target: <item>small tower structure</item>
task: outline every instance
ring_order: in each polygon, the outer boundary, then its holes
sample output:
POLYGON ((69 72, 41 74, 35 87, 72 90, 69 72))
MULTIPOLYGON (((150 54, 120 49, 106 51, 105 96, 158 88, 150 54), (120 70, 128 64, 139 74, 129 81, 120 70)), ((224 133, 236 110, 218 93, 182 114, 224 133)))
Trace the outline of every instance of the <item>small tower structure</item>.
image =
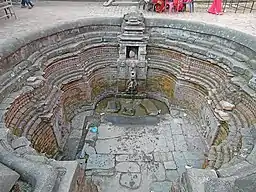
POLYGON ((149 36, 145 34, 145 20, 142 13, 136 12, 132 12, 125 15, 124 16, 121 29, 121 35, 118 37, 119 41, 119 58, 117 62, 118 66, 118 90, 121 92, 131 93, 135 93, 141 90, 142 92, 145 88, 147 73, 146 47, 148 42, 149 36))

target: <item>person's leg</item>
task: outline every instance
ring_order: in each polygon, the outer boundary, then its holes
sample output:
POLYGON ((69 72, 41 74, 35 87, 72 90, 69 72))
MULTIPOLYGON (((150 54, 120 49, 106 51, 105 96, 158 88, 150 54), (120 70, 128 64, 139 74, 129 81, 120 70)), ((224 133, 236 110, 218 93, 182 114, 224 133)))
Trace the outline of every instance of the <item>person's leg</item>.
POLYGON ((34 7, 32 6, 34 6, 30 0, 27 0, 27 3, 29 7, 28 8, 30 9, 34 7))
POLYGON ((26 7, 26 0, 21 0, 21 8, 22 8, 26 7))

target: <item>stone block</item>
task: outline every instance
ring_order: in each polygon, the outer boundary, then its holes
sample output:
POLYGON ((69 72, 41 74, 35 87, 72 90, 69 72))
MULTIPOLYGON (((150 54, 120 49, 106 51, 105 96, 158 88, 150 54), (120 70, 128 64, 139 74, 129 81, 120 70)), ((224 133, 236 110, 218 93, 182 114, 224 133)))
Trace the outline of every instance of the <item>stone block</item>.
POLYGON ((173 170, 177 169, 177 167, 175 163, 175 161, 167 161, 169 162, 164 162, 164 166, 166 170, 173 170))
POLYGON ((217 114, 217 118, 222 121, 229 121, 230 118, 228 113, 225 112, 221 110, 215 109, 215 113, 217 114))
POLYGON ((225 110, 229 111, 234 110, 232 109, 236 106, 235 105, 223 100, 219 102, 221 103, 220 104, 223 110, 225 110))
POLYGON ((166 170, 166 180, 171 181, 173 182, 177 180, 180 176, 177 170, 166 170))
POLYGON ((249 62, 253 69, 256 70, 256 60, 250 60, 249 62))
POLYGON ((208 192, 234 192, 234 191, 233 187, 231 183, 227 181, 219 179, 210 179, 210 180, 205 182, 205 191, 208 192))
POLYGON ((240 178, 236 179, 235 182, 235 191, 244 192, 255 192, 256 188, 256 173, 240 178))
POLYGON ((256 75, 252 77, 249 81, 248 86, 254 90, 256 91, 256 75))
POLYGON ((186 178, 188 183, 187 183, 189 188, 193 190, 191 191, 205 191, 205 181, 206 183, 209 179, 216 178, 218 177, 215 171, 213 170, 206 169, 202 169, 188 168, 187 170, 186 168, 185 176, 186 178))
POLYGON ((20 175, 14 171, 4 165, 0 163, 0 190, 3 192, 9 192, 18 179, 19 179, 20 175))
POLYGON ((233 166, 222 169, 219 169, 218 171, 218 175, 222 177, 228 177, 237 175, 241 175, 240 176, 249 174, 250 172, 252 173, 256 172, 256 169, 254 169, 254 166, 246 161, 242 161, 242 162, 234 164, 233 166))
POLYGON ((12 147, 15 149, 22 147, 29 146, 31 143, 27 138, 22 136, 23 137, 20 137, 16 139, 15 138, 12 142, 12 147))
POLYGON ((27 154, 32 155, 37 155, 37 154, 36 150, 29 146, 23 146, 25 147, 20 147, 15 150, 15 152, 20 154, 21 155, 27 154))

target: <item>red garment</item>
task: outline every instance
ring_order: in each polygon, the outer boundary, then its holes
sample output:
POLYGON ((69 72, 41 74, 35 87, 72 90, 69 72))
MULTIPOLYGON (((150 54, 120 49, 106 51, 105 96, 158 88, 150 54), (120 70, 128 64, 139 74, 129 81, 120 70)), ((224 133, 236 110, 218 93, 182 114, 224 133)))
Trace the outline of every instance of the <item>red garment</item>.
POLYGON ((183 1, 184 0, 174 0, 173 2, 175 10, 178 12, 181 11, 183 11, 184 6, 183 1))
POLYGON ((165 0, 159 0, 155 1, 152 2, 155 2, 155 8, 156 12, 158 12, 159 13, 164 11, 165 9, 165 0))
POLYGON ((213 0, 213 3, 212 4, 208 10, 209 13, 216 14, 222 14, 222 0, 213 0))

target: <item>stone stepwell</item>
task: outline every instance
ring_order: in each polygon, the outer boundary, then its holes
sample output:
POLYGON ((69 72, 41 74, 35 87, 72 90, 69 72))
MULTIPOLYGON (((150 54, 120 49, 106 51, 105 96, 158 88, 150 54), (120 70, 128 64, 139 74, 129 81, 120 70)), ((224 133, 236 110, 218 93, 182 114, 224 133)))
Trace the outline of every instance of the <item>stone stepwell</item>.
POLYGON ((256 42, 255 37, 240 32, 203 23, 156 18, 144 18, 143 14, 135 11, 120 17, 95 17, 67 23, 24 37, 22 41, 15 40, 0 46, 0 62, 0 166, 5 167, 4 172, 0 174, 0 189, 25 190, 24 186, 36 192, 116 191, 177 191, 193 192, 198 191, 255 191, 256 157, 255 141, 256 97, 256 42), (152 123, 112 124, 107 117, 112 116, 124 118, 136 117, 140 118, 158 118, 152 123), (120 108, 115 104, 116 98, 133 100, 129 103, 121 102, 120 108), (168 114, 162 112, 164 105, 168 114), (112 102, 104 102, 108 97, 112 102), (151 100, 158 100, 160 104, 151 100))

